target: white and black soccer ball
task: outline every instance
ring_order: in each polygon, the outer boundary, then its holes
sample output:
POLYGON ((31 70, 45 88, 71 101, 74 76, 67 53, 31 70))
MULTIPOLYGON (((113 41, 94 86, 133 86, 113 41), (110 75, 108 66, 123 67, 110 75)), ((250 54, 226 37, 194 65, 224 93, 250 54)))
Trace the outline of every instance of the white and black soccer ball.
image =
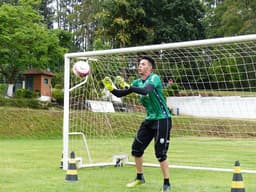
POLYGON ((73 68, 73 72, 76 76, 80 78, 85 77, 90 74, 90 66, 88 62, 86 61, 76 61, 78 62, 74 63, 73 68))

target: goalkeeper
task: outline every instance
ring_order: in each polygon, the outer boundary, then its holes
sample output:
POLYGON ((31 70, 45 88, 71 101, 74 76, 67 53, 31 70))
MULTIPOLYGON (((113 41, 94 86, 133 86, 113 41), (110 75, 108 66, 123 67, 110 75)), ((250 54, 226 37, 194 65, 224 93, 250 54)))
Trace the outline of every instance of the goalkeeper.
POLYGON ((145 108, 147 114, 145 119, 142 123, 133 142, 132 147, 132 154, 135 158, 136 169, 137 175, 135 179, 131 182, 127 184, 127 187, 134 187, 141 184, 145 183, 142 166, 143 164, 143 157, 144 151, 152 140, 154 138, 155 144, 154 142, 155 155, 160 163, 160 165, 164 180, 163 183, 163 192, 170 191, 171 187, 169 179, 169 174, 167 157, 167 153, 169 145, 170 135, 172 125, 171 116, 169 111, 164 97, 162 91, 162 83, 159 76, 153 73, 152 71, 155 65, 154 61, 151 57, 147 56, 142 56, 139 61, 138 73, 140 76, 140 78, 133 81, 131 85, 127 84, 122 77, 118 76, 115 80, 116 85, 121 89, 117 89, 109 77, 105 77, 102 81, 105 87, 113 94, 118 97, 122 97, 127 95, 131 93, 135 93, 139 94, 141 103, 145 108))

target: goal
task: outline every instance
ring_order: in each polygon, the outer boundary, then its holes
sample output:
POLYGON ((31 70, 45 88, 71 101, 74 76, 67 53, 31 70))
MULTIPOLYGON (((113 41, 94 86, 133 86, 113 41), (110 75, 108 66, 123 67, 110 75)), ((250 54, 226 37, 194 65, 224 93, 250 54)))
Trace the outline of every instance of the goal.
MULTIPOLYGON (((133 164, 130 155, 130 146, 137 129, 145 116, 145 112, 136 95, 132 94, 122 98, 116 98, 105 89, 101 81, 105 76, 113 78, 118 75, 122 76, 130 83, 137 78, 138 57, 142 55, 151 55, 156 62, 155 73, 159 74, 163 82, 163 91, 172 114, 173 124, 169 154, 170 167, 230 171, 235 160, 239 160, 247 172, 255 172, 256 164, 256 143, 255 139, 256 131, 256 35, 240 36, 174 43, 96 51, 69 53, 65 55, 65 77, 63 135, 63 161, 64 169, 67 169, 68 160, 70 152, 74 150, 80 167, 115 165, 118 166, 120 161, 129 165, 133 164), (89 62, 91 69, 91 74, 86 78, 77 78, 72 71, 72 65, 78 60, 84 60, 89 62)), ((149 147, 145 155, 145 165, 159 165, 154 157, 153 148, 149 147)))

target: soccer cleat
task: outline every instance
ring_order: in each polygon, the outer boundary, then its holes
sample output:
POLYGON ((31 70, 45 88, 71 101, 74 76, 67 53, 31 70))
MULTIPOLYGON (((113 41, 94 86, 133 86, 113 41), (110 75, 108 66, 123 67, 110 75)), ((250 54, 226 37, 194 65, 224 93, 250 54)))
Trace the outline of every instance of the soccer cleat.
POLYGON ((104 85, 107 90, 112 91, 115 89, 115 86, 112 81, 110 77, 105 77, 102 81, 104 85))
POLYGON ((129 89, 130 87, 130 85, 124 81, 124 78, 120 76, 118 76, 115 78, 115 82, 117 86, 123 89, 129 89))
POLYGON ((143 179, 139 180, 140 179, 135 179, 135 180, 127 184, 126 187, 131 188, 145 183, 144 177, 143 179))
POLYGON ((169 185, 165 185, 164 183, 163 187, 162 192, 170 192, 171 190, 171 186, 169 185))

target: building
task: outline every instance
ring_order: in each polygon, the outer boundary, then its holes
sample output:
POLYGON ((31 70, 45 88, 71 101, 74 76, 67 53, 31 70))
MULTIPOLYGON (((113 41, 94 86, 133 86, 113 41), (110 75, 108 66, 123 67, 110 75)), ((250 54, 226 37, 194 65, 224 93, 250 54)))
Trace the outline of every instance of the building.
POLYGON ((51 85, 52 77, 55 75, 49 71, 42 71, 34 69, 31 69, 27 71, 23 73, 23 74, 25 78, 25 88, 39 93, 39 95, 41 98, 45 98, 47 101, 47 98, 50 99, 52 95, 52 83, 51 85))

